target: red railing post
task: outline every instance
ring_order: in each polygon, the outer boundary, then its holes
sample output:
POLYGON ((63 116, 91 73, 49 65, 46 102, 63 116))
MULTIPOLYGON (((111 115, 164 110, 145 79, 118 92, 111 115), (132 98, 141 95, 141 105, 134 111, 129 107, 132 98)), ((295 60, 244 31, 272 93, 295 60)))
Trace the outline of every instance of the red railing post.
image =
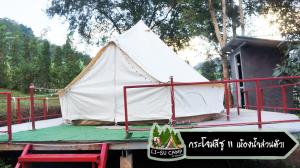
POLYGON ((20 124, 22 120, 21 111, 20 98, 21 97, 17 97, 17 123, 20 124))
POLYGON ((228 84, 225 80, 224 84, 225 86, 225 103, 226 111, 227 119, 229 122, 230 118, 230 114, 229 99, 229 95, 228 84))
POLYGON ((7 126, 8 140, 11 141, 12 139, 12 116, 11 112, 12 114, 11 105, 11 94, 9 91, 7 94, 7 126))
POLYGON ((237 107, 237 111, 238 115, 240 115, 240 111, 239 102, 239 88, 237 80, 235 83, 236 91, 236 99, 237 107))
POLYGON ((263 112, 264 108, 264 92, 262 88, 260 89, 261 103, 261 109, 263 112))
POLYGON ((109 145, 105 143, 101 144, 101 146, 100 161, 98 167, 99 168, 106 168, 106 164, 108 155, 109 145))
POLYGON ((255 81, 256 95, 256 104, 257 108, 258 124, 258 128, 261 129, 262 127, 262 123, 261 110, 261 106, 260 102, 261 104, 261 100, 260 97, 261 99, 259 84, 259 80, 257 80, 255 81))
POLYGON ((283 110, 286 114, 287 110, 287 106, 286 95, 286 88, 283 86, 281 86, 281 89, 282 101, 283 110))
POLYGON ((124 96, 123 94, 124 98, 124 106, 125 120, 125 127, 126 133, 128 136, 129 131, 128 122, 128 113, 127 109, 128 111, 127 106, 127 91, 125 85, 123 88, 123 92, 124 96))
POLYGON ((170 77, 171 91, 171 99, 172 113, 172 122, 171 122, 173 127, 175 127, 176 123, 175 108, 175 103, 174 98, 175 100, 174 91, 174 87, 173 76, 170 77))
POLYGON ((34 85, 32 82, 29 87, 30 97, 30 110, 32 126, 32 130, 35 130, 35 124, 34 109, 34 85))
POLYGON ((43 98, 43 117, 45 121, 47 118, 47 107, 46 98, 47 97, 43 98))

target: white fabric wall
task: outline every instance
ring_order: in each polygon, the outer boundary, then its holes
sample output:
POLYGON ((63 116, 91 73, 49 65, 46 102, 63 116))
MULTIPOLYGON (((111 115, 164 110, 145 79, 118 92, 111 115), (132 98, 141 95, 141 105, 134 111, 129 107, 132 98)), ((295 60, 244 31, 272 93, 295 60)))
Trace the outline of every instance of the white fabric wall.
POLYGON ((175 97, 175 113, 177 117, 183 117, 200 115, 205 114, 218 113, 222 111, 224 109, 223 104, 223 100, 224 88, 211 85, 196 85, 192 86, 178 86, 174 87, 175 97))
MULTIPOLYGON (((153 120, 160 119, 169 119, 171 114, 170 113, 170 101, 168 89, 164 88, 142 88, 138 89, 127 89, 128 117, 129 121, 153 120)), ((117 96, 116 122, 124 122, 124 105, 123 90, 123 86, 127 85, 148 84, 156 84, 159 82, 149 75, 134 62, 132 60, 129 56, 118 48, 116 52, 116 66, 116 80, 117 88, 116 92, 117 96)))
POLYGON ((114 95, 114 60, 116 49, 115 45, 109 45, 103 54, 92 67, 90 71, 82 77, 82 78, 69 88, 69 90, 62 96, 60 98, 62 109, 62 117, 67 120, 86 119, 91 120, 114 121, 114 106, 115 102, 114 95))

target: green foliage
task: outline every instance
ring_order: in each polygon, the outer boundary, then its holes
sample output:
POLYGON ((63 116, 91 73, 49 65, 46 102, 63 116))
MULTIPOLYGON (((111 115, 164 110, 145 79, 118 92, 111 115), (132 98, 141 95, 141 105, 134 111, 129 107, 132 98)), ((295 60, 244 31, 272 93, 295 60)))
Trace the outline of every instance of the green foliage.
POLYGON ((161 131, 160 139, 163 146, 166 147, 169 141, 171 134, 169 128, 165 128, 167 129, 161 131))
POLYGON ((163 40, 168 44, 173 46, 176 49, 180 49, 184 47, 190 39, 191 35, 191 32, 182 19, 181 11, 188 7, 183 0, 176 1, 164 0, 122 0, 118 1, 112 0, 103 1, 93 0, 88 1, 82 0, 52 0, 51 5, 47 10, 48 15, 54 17, 55 15, 64 16, 70 23, 70 31, 78 30, 79 34, 89 42, 96 40, 96 42, 102 42, 110 36, 113 31, 121 33, 130 28, 140 20, 142 20, 153 30, 160 35, 163 40), (102 36, 93 38, 99 31, 102 36))
POLYGON ((163 132, 162 130, 159 137, 161 142, 161 143, 163 146, 164 147, 166 146, 163 144, 166 144, 168 139, 166 138, 164 130, 163 132))
POLYGON ((221 60, 220 58, 216 58, 214 59, 207 59, 205 62, 201 63, 197 66, 196 65, 196 70, 197 70, 205 77, 209 80, 219 80, 223 78, 222 72, 223 74, 223 72, 221 60))
POLYGON ((280 64, 278 64, 274 70, 273 76, 277 76, 275 77, 282 76, 299 76, 300 74, 300 44, 298 43, 291 43, 289 44, 283 48, 281 50, 284 56, 280 64))
POLYGON ((299 30, 300 24, 300 17, 299 13, 300 9, 300 1, 298 0, 288 0, 284 1, 268 0, 255 0, 257 5, 258 4, 262 4, 262 8, 261 6, 259 13, 266 14, 272 12, 276 14, 276 23, 280 25, 279 26, 280 31, 283 36, 290 40, 300 40, 300 28, 299 30))
POLYGON ((56 87, 60 88, 64 87, 64 81, 63 83, 64 77, 65 76, 61 73, 64 72, 64 69, 62 48, 58 46, 59 47, 56 47, 52 64, 51 63, 50 74, 50 79, 52 86, 50 87, 56 87))
MULTIPOLYGON (((274 69, 273 76, 277 77, 280 76, 300 76, 300 44, 298 43, 289 43, 289 44, 281 48, 282 53, 283 57, 280 64, 276 65, 276 68, 274 69)), ((300 107, 300 103, 299 99, 300 95, 300 87, 299 85, 295 85, 293 88, 293 100, 294 106, 299 108, 300 107)), ((293 80, 288 80, 280 81, 283 83, 295 83, 300 81, 295 79, 293 80)))
POLYGON ((34 36, 32 30, 9 19, 0 19, 0 87, 4 87, 19 90, 27 93, 29 84, 33 82, 39 87, 61 88, 66 86, 84 67, 90 60, 90 57, 84 54, 78 52, 72 47, 72 41, 68 40, 66 44, 62 47, 50 44, 47 40, 42 40, 34 36))
POLYGON ((156 124, 153 130, 153 137, 159 137, 159 130, 156 124))
MULTIPOLYGON (((202 36, 206 37, 212 42, 216 43, 217 41, 214 28, 212 23, 210 14, 208 8, 208 4, 207 0, 136 0, 121 0, 117 1, 113 0, 102 1, 94 0, 87 1, 83 0, 52 0, 50 7, 47 10, 47 14, 52 17, 56 15, 65 17, 70 23, 70 30, 73 31, 77 30, 81 36, 85 38, 89 42, 95 40, 100 43, 112 34, 113 31, 121 33, 130 28, 140 20, 142 20, 153 30, 160 35, 161 39, 176 50, 181 49, 187 45, 191 37, 198 36, 202 36), (96 33, 101 34, 99 37, 93 38, 96 33)), ((234 0, 229 0, 227 4, 227 13, 229 20, 228 28, 232 27, 234 21, 238 27, 240 24, 239 19, 238 7, 234 0)), ((260 5, 251 3, 246 0, 244 5, 247 10, 244 16, 248 16, 255 12, 260 5)), ((216 11, 221 11, 221 0, 213 1, 216 11)), ((221 13, 217 12, 217 19, 221 21, 221 13)))
POLYGON ((172 138, 176 146, 177 145, 181 145, 181 142, 178 136, 178 133, 175 133, 172 129, 171 134, 172 138))
POLYGON ((40 68, 39 73, 37 77, 37 82, 38 86, 39 86, 43 87, 48 88, 50 83, 50 68, 51 60, 50 45, 48 41, 44 41, 43 44, 42 49, 42 53, 40 57, 38 63, 39 61, 40 68))
POLYGON ((6 32, 6 26, 4 25, 0 25, 0 87, 5 87, 7 86, 9 82, 8 69, 8 61, 6 56, 7 52, 6 45, 7 47, 6 32))
POLYGON ((174 131, 173 128, 168 127, 164 127, 161 131, 158 125, 154 125, 154 127, 152 127, 152 145, 153 147, 168 148, 177 148, 179 144, 180 146, 182 143, 179 137, 179 134, 174 131), (155 140, 156 139, 158 140, 155 140))

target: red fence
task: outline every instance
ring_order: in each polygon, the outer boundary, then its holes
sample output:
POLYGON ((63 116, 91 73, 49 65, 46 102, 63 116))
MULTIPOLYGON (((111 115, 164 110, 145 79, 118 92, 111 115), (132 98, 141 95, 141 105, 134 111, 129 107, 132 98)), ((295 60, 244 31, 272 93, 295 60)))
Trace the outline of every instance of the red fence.
MULTIPOLYGON (((295 111, 300 110, 298 104, 299 104, 300 101, 298 96, 300 92, 298 93, 297 91, 295 94, 294 89, 292 95, 289 96, 293 96, 296 101, 299 101, 299 102, 296 102, 295 101, 296 107, 288 107, 287 102, 287 89, 293 87, 300 85, 300 82, 296 82, 294 83, 285 84, 279 85, 274 85, 262 87, 260 88, 261 100, 261 108, 264 109, 270 109, 274 111, 281 111, 286 112, 289 110, 295 111), (273 91, 277 89, 280 89, 280 93, 281 101, 282 106, 266 106, 265 103, 264 97, 264 93, 266 90, 270 90, 273 91)), ((249 92, 254 92, 257 90, 253 89, 244 89, 244 92, 246 96, 246 103, 245 108, 254 107, 256 106, 249 104, 249 92)))
POLYGON ((7 126, 7 131, 0 131, 0 133, 8 133, 8 139, 11 140, 12 138, 12 124, 20 124, 24 122, 32 122, 32 129, 35 130, 35 121, 38 120, 61 117, 59 101, 58 97, 43 97, 45 96, 34 97, 34 92, 35 88, 31 84, 30 91, 30 97, 12 97, 11 92, 0 92, 0 126, 7 126))
POLYGON ((6 111, 7 121, 6 119, 7 130, 3 131, 0 131, 0 133, 7 133, 8 135, 8 139, 9 141, 12 140, 12 124, 11 107, 11 93, 9 92, 0 92, 1 97, 0 98, 1 98, 0 103, 1 110, 0 111, 6 111))
POLYGON ((230 120, 230 108, 236 107, 239 115, 241 107, 249 108, 251 107, 257 110, 257 122, 234 123, 214 124, 206 125, 184 126, 177 127, 178 128, 190 128, 195 127, 199 128, 202 127, 225 126, 229 126, 252 125, 258 125, 258 128, 262 128, 263 124, 279 123, 290 122, 300 122, 300 120, 286 120, 262 122, 262 110, 268 108, 276 108, 283 109, 283 111, 292 110, 296 111, 296 109, 300 111, 300 107, 288 107, 286 98, 287 94, 286 92, 286 88, 291 86, 295 86, 299 84, 299 82, 295 82, 288 84, 280 84, 283 82, 299 81, 300 76, 291 76, 289 77, 263 78, 244 79, 238 80, 210 81, 212 82, 197 82, 183 83, 173 82, 173 77, 170 78, 170 82, 157 84, 137 85, 125 86, 123 87, 124 101, 125 130, 127 134, 132 130, 145 130, 145 128, 141 129, 137 129, 129 128, 128 116, 127 93, 127 89, 142 88, 165 87, 170 87, 171 102, 172 116, 172 126, 176 127, 176 119, 174 90, 175 87, 184 86, 189 86, 193 85, 198 86, 210 84, 223 84, 225 89, 225 108, 226 112, 227 120, 230 120), (263 91, 270 88, 280 88, 282 96, 282 107, 277 107, 265 106, 264 94, 263 91), (253 92, 255 97, 255 105, 249 105, 249 98, 250 92, 253 92), (231 92, 235 100, 235 104, 230 104, 231 96, 231 92), (245 98, 245 104, 243 105, 240 103, 241 97, 245 98), (245 89, 246 85, 255 87, 249 89, 245 89), (265 85, 269 83, 273 83, 274 85, 266 87, 265 85), (229 88, 236 88, 232 89, 229 93, 229 88), (245 95, 241 95, 242 92, 245 95), (232 87, 227 87, 230 85, 232 87))
MULTIPOLYGON (((34 114, 34 118, 38 120, 45 120, 51 118, 58 117, 62 116, 59 110, 59 108, 55 108, 52 104, 58 104, 58 98, 44 97, 37 97, 39 98, 34 98, 34 108, 35 112, 34 114)), ((21 123, 31 121, 31 108, 30 104, 31 100, 30 97, 13 97, 15 106, 14 107, 15 116, 14 123, 20 124, 21 123)))

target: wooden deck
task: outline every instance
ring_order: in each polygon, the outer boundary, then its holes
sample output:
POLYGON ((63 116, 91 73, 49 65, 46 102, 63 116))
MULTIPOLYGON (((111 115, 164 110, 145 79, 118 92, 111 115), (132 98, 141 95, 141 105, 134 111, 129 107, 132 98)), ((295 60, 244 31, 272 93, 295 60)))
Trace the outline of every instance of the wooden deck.
MULTIPOLYGON (((38 121, 37 124, 37 130, 31 131, 30 123, 26 123, 13 126, 13 138, 11 142, 7 143, 7 135, 5 134, 0 135, 0 151, 17 151, 22 150, 25 144, 29 143, 33 144, 34 150, 99 150, 99 143, 105 142, 110 144, 110 150, 137 149, 146 149, 148 142, 149 134, 149 130, 139 131, 134 131, 131 137, 127 139, 123 126, 76 126, 63 124, 62 119, 50 119, 52 120, 38 121)), ((198 123, 196 125, 214 124, 248 122, 255 122, 257 119, 257 115, 255 110, 250 110, 242 109, 239 116, 235 110, 236 109, 231 109, 231 117, 230 121, 227 121, 225 116, 217 120, 198 123)), ((269 130, 272 129, 284 130, 293 133, 299 140, 300 126, 300 122, 295 122, 291 123, 285 123, 269 124, 263 125, 263 129, 269 130)), ((284 120, 295 120, 300 118, 297 115, 285 113, 271 112, 264 111, 262 114, 263 121, 284 120)), ((256 130, 258 129, 256 125, 247 125, 245 126, 230 126, 224 127, 202 128, 191 128, 195 131, 199 131, 209 129, 218 129, 241 130, 256 130)), ((132 128, 149 128, 152 126, 132 126, 132 128)), ((0 129, 6 129, 4 127, 0 129)))

